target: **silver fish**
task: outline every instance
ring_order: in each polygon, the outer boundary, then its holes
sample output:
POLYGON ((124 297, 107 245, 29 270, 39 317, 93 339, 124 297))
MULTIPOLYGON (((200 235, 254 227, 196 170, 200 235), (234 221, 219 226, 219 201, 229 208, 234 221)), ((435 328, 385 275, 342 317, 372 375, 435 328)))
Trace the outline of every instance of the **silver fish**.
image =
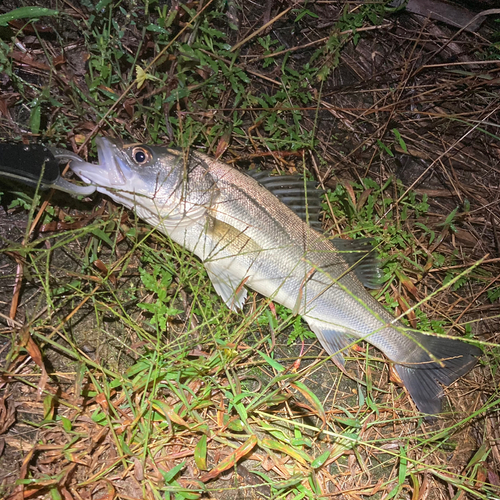
POLYGON ((354 260, 347 242, 330 238, 313 229, 286 205, 286 195, 279 199, 259 181, 221 162, 196 152, 187 155, 175 149, 137 144, 124 144, 120 139, 96 138, 100 163, 96 166, 68 153, 71 169, 84 181, 94 185, 98 191, 134 211, 141 218, 199 257, 203 263, 216 291, 231 309, 242 308, 247 296, 247 287, 301 315, 337 364, 344 364, 342 352, 357 339, 364 339, 384 353, 393 363, 398 374, 420 411, 429 414, 440 413, 443 389, 472 368, 481 352, 479 348, 451 338, 426 334, 408 329, 388 313, 367 291, 363 283, 368 265, 354 253, 354 260))

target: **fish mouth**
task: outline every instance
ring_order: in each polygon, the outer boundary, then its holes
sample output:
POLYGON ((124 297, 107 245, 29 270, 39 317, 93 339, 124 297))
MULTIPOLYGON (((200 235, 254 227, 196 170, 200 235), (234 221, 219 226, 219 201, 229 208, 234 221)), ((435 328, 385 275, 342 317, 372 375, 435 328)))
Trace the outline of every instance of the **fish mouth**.
POLYGON ((71 170, 85 182, 91 184, 104 188, 119 188, 127 185, 127 175, 130 171, 122 157, 122 152, 123 142, 118 139, 112 139, 98 136, 95 140, 98 152, 99 164, 88 163, 77 156, 72 156, 70 166, 71 170))

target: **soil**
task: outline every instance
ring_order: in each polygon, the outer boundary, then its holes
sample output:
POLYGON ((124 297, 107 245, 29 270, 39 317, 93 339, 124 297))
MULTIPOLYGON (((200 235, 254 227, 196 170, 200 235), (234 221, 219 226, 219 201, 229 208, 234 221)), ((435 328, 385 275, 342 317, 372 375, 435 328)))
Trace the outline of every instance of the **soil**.
MULTIPOLYGON (((440 250, 457 258, 466 267, 484 257, 483 281, 471 282, 431 303, 427 312, 459 317, 462 324, 470 322, 472 335, 491 346, 499 343, 499 298, 487 298, 500 276, 499 202, 500 172, 498 53, 490 48, 499 40, 494 18, 486 17, 476 34, 401 11, 387 17, 380 26, 360 31, 360 38, 346 40, 337 65, 322 82, 312 82, 306 90, 319 97, 320 106, 300 110, 304 132, 315 131, 316 149, 306 155, 308 167, 323 188, 330 189, 369 177, 382 185, 391 178, 428 197, 432 218, 425 222, 439 234, 448 215, 459 207, 453 230, 443 233, 440 250), (402 138, 390 148, 379 147, 396 129, 402 138)), ((91 393, 104 373, 84 374, 84 364, 65 350, 78 352, 103 369, 122 374, 148 351, 123 318, 141 322, 145 314, 136 304, 147 299, 139 275, 141 256, 129 239, 90 251, 85 235, 68 236, 65 216, 70 213, 74 231, 84 231, 85 224, 97 218, 105 221, 108 235, 122 235, 138 223, 133 214, 123 213, 100 195, 80 201, 59 194, 43 193, 39 206, 46 200, 61 214, 52 218, 62 224, 43 232, 40 224, 27 236, 33 216, 24 206, 11 207, 18 191, 33 194, 33 190, 0 180, 0 360, 3 368, 0 378, 0 494, 10 498, 48 498, 57 476, 63 498, 113 498, 143 498, 153 494, 144 485, 139 457, 130 468, 96 479, 97 464, 111 464, 120 455, 113 437, 91 419, 96 397, 91 393), (94 253, 108 267, 132 251, 123 275, 118 270, 116 286, 99 289, 110 308, 103 312, 97 302, 61 293, 51 305, 44 290, 67 287, 73 280, 94 272, 86 293, 99 283, 93 262, 84 262, 94 253), (14 481, 29 478, 53 480, 50 487, 23 491, 14 481), (31 248, 53 248, 48 263, 36 258, 36 251, 27 258, 21 251, 23 242, 31 248), (29 346, 22 327, 43 318, 43 327, 37 326, 36 346, 29 346), (85 436, 86 456, 71 453, 71 437, 78 432, 85 436), (46 427, 51 411, 74 421, 72 432, 63 431, 61 419, 46 427), (127 304, 126 311, 117 314, 118 304, 127 304), (22 276, 20 293, 15 293, 18 277, 22 276)), ((93 108, 87 78, 86 51, 79 22, 89 18, 89 1, 63 3, 62 8, 79 21, 47 17, 35 23, 39 34, 10 25, 0 28, 0 39, 8 44, 14 35, 39 64, 45 61, 41 43, 54 56, 63 52, 65 59, 54 76, 41 65, 9 55, 16 74, 36 92, 57 78, 57 99, 64 109, 48 104, 41 111, 39 136, 29 133, 31 112, 19 97, 15 79, 0 72, 0 137, 13 141, 26 139, 76 146, 79 135, 87 137, 102 116, 93 108), (74 128, 51 137, 51 128, 60 113, 67 113, 74 128), (60 82, 72 82, 89 101, 75 102, 60 82)), ((497 368, 483 363, 446 393, 448 408, 467 414, 496 398, 496 406, 453 433, 454 445, 444 442, 438 460, 447 461, 450 473, 463 474, 477 450, 489 450, 480 464, 483 478, 500 488, 500 448, 497 368)), ((401 449, 398 435, 410 436, 426 425, 429 432, 450 426, 452 420, 424 423, 417 417, 371 427, 374 418, 364 423, 364 443, 388 433, 386 448, 364 453, 362 460, 351 450, 330 466, 324 491, 336 498, 375 498, 395 475, 392 451, 401 449)), ((334 418, 346 416, 338 408, 369 404, 370 393, 388 408, 405 395, 389 380, 388 366, 381 361, 366 362, 363 352, 347 365, 350 377, 344 376, 333 363, 324 363, 307 377, 308 386, 334 418), (368 373, 375 388, 367 391, 365 379, 368 373)), ((298 71, 315 55, 319 45, 305 45, 330 36, 345 9, 353 9, 353 2, 313 2, 307 6, 316 14, 296 22, 293 10, 261 32, 286 50, 301 46, 289 53, 288 65, 298 71)), ((252 472, 265 462, 254 455, 209 484, 211 499, 271 498, 271 489, 252 472)), ((239 30, 227 31, 228 43, 235 44, 266 24, 289 5, 284 1, 239 2, 236 9, 239 30)), ((275 94, 281 66, 272 64, 265 73, 256 59, 262 57, 262 47, 251 43, 244 45, 238 60, 252 76, 251 90, 262 95, 275 94)), ((316 341, 287 346, 285 334, 277 340, 275 358, 291 363, 303 349, 302 369, 325 355, 316 341)), ((222 158, 243 169, 256 162, 247 158, 256 151, 236 138, 222 158)), ((452 498, 453 487, 424 474, 420 495, 411 498, 452 498)), ((286 404, 313 427, 321 423, 317 416, 306 416, 312 402, 298 390, 286 404)), ((141 141, 147 133, 141 120, 127 118, 126 106, 119 120, 130 135, 141 141)), ((415 281, 422 295, 438 289, 445 273, 431 273, 415 281)), ((286 161, 276 154, 260 165, 291 173, 300 168, 300 162, 286 161)), ((123 42, 133 53, 139 47, 143 12, 140 8, 136 29, 129 29, 123 42)), ((272 370, 255 368, 238 375, 264 385, 272 378, 272 370)), ((303 437, 334 448, 335 439, 304 430, 303 437)), ((253 121, 256 115, 248 111, 241 126, 251 134, 263 133, 253 121)), ((151 36, 140 52, 140 58, 150 59, 155 44, 151 36)), ((170 342, 176 327, 186 319, 182 314, 170 327, 164 342, 170 342)), ((4 0, 0 14, 20 6, 17 0, 4 0)), ((221 108, 231 109, 231 97, 220 96, 221 108)), ((322 55, 326 66, 335 55, 333 50, 322 55)), ((199 351, 216 347, 196 344, 199 339, 190 339, 199 351)), ((55 9, 54 1, 39 1, 35 4, 55 9)), ((161 246, 153 234, 148 241, 156 250, 161 246)), ((477 2, 463 2, 464 9, 477 8, 477 2)), ((405 400, 405 417, 412 411, 411 403, 405 400)), ((123 10, 116 21, 125 23, 128 18, 123 10)), ((333 221, 324 221, 325 230, 332 230, 333 221)), ((198 477, 194 465, 190 462, 191 477, 198 477)), ((162 478, 157 469, 147 476, 162 478)), ((210 144, 207 151, 214 156, 216 147, 210 144)), ((411 299, 402 286, 396 291, 411 299)), ((260 341, 254 337, 243 340, 251 344, 260 341)), ((170 7, 177 2, 157 2, 170 7)), ((173 468, 175 459, 165 462, 173 468)))

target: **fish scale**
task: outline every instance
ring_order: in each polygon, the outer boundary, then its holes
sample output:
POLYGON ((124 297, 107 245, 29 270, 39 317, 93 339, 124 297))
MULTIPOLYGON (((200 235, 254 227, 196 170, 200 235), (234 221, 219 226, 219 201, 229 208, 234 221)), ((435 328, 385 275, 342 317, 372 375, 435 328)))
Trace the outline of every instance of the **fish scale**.
POLYGON ((250 276, 247 282, 250 287, 263 295, 270 296, 291 309, 296 308, 297 290, 302 290, 303 302, 299 312, 307 321, 323 322, 323 327, 340 326, 366 335, 394 320, 385 310, 366 290, 358 279, 349 271, 349 267, 327 238, 311 229, 295 214, 286 212, 275 196, 252 180, 245 179, 252 194, 252 202, 245 192, 238 197, 241 172, 233 170, 232 180, 227 173, 229 167, 218 162, 208 170, 217 179, 222 199, 218 199, 213 210, 218 219, 239 230, 239 234, 259 243, 267 251, 246 257, 246 275, 250 276), (246 224, 246 220, 257 220, 260 224, 246 224), (270 282, 276 284, 259 286, 259 282, 270 282), (346 289, 351 291, 356 298, 347 296, 346 289), (378 314, 383 320, 379 322, 373 313, 378 314), (313 277, 308 278, 312 271, 313 277))
POLYGON ((342 351, 357 339, 364 339, 380 350, 395 364, 395 368, 419 410, 429 415, 441 411, 442 389, 472 369, 482 351, 476 347, 452 338, 430 335, 411 330, 395 319, 369 294, 361 280, 368 268, 355 254, 360 248, 356 242, 335 242, 313 229, 267 188, 255 179, 221 162, 196 152, 186 155, 170 148, 134 144, 129 146, 117 139, 96 139, 99 155, 99 165, 90 164, 68 153, 71 169, 86 182, 95 185, 96 189, 132 210, 140 217, 200 258, 217 292, 230 308, 242 308, 247 295, 247 287, 289 308, 305 320, 337 364, 344 364, 342 351))

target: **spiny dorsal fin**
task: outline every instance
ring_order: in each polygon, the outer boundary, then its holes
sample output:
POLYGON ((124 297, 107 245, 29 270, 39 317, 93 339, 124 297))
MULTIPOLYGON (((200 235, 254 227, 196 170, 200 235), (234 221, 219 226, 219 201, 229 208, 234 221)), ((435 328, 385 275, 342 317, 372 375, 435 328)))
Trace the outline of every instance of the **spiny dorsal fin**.
POLYGON ((365 287, 375 289, 380 287, 382 274, 379 266, 378 255, 372 244, 373 238, 362 238, 354 240, 347 240, 336 238, 330 241, 333 245, 346 261, 357 277, 365 287))
POLYGON ((314 230, 321 231, 320 213, 321 211, 321 198, 322 190, 317 189, 317 182, 313 181, 305 181, 301 176, 297 175, 271 176, 268 172, 251 170, 246 173, 259 182, 264 187, 274 195, 304 221, 308 223, 314 230))

